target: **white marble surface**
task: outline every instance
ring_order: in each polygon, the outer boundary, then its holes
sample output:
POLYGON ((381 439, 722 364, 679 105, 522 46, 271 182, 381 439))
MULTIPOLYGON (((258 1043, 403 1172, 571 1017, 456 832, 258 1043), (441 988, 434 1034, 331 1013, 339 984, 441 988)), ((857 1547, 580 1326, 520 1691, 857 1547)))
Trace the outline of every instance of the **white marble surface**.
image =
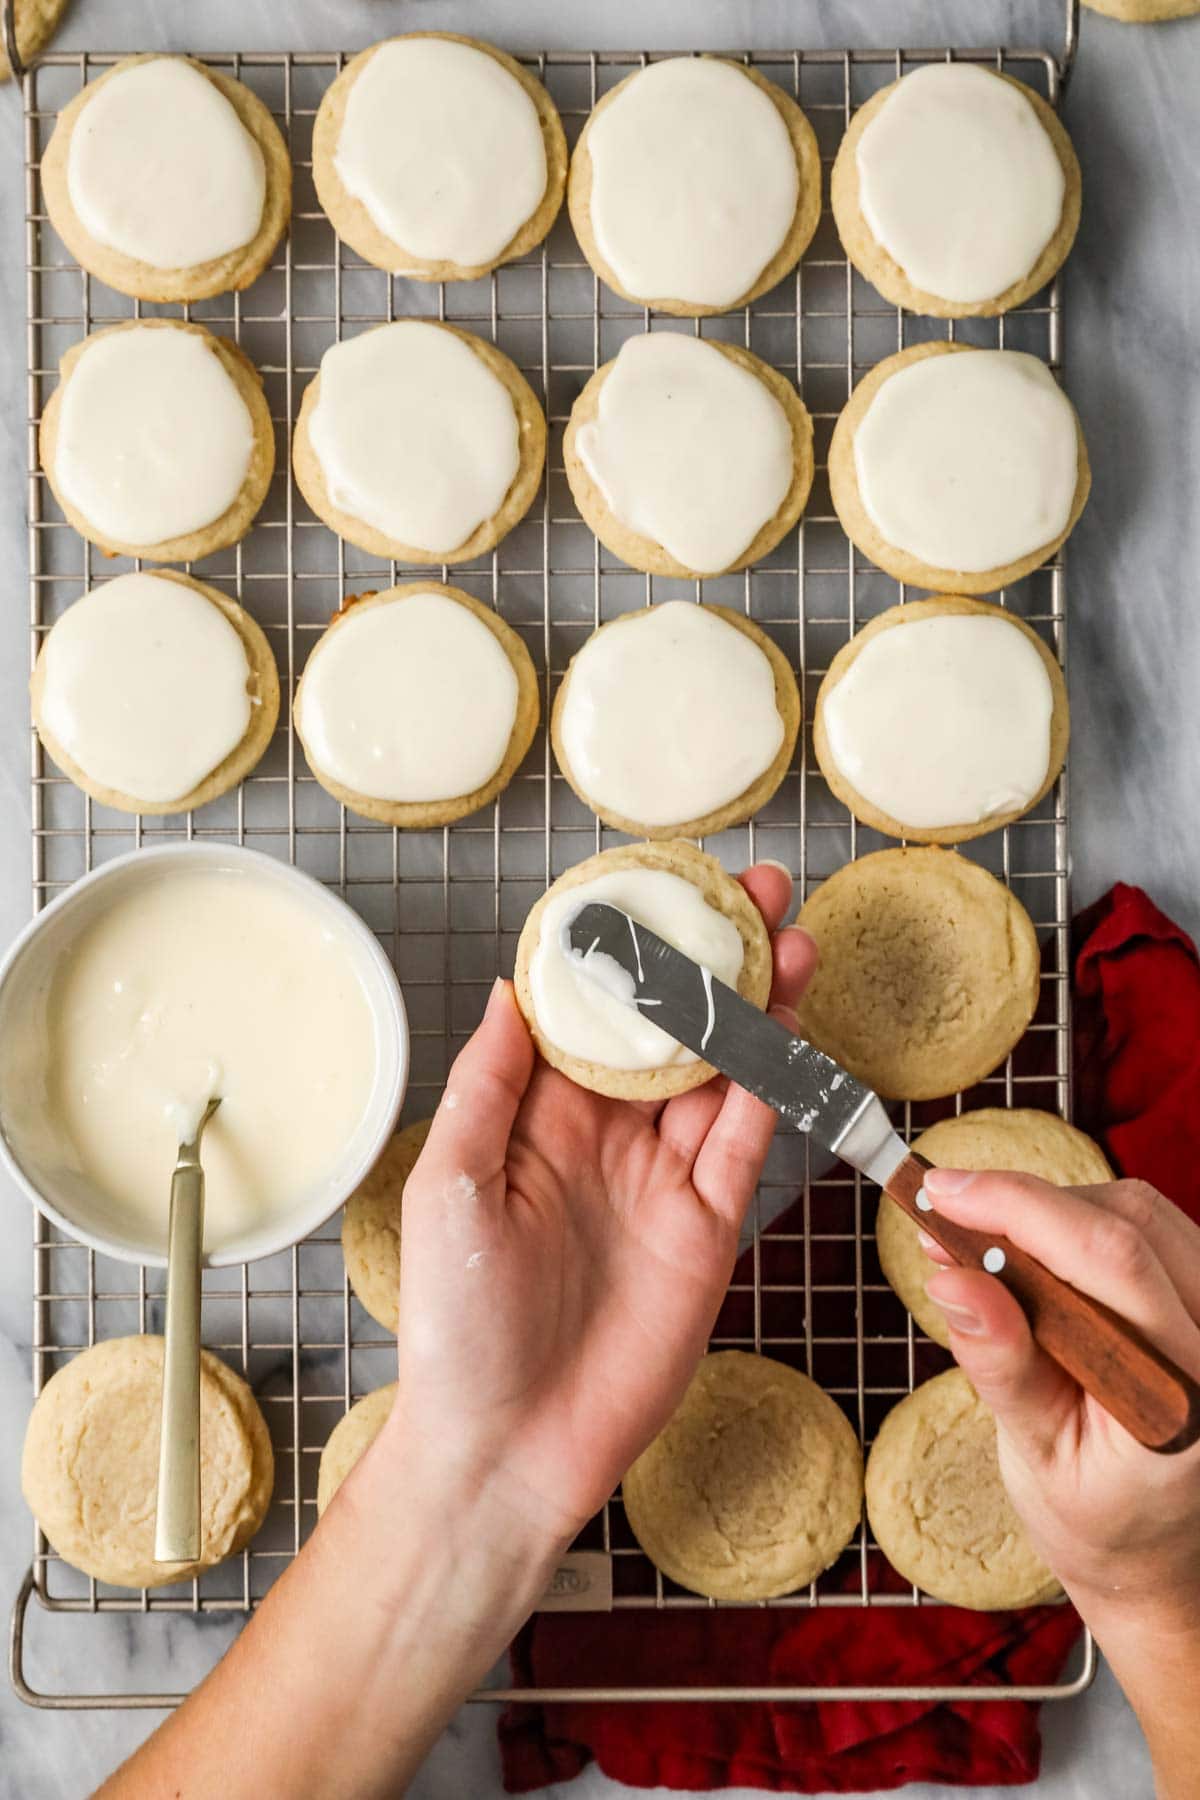
MULTIPOLYGON (((1133 30, 1085 14, 1081 57, 1065 115, 1084 163, 1084 229, 1069 268, 1069 384, 1092 446, 1096 485, 1070 554, 1075 899, 1086 903, 1117 877, 1140 881, 1194 933, 1200 925, 1200 893, 1190 821, 1200 778, 1200 613, 1190 589, 1200 556, 1200 525, 1194 504, 1200 449, 1197 216, 1200 199, 1200 20, 1133 30)), ((1054 41, 1061 24, 1055 0, 741 0, 617 0, 568 6, 557 0, 310 0, 300 9, 253 0, 209 0, 202 10, 165 0, 153 9, 124 0, 75 0, 62 44, 102 48, 277 48, 288 30, 296 47, 355 47, 418 24, 484 34, 517 49, 538 46, 705 46, 1054 41)), ((27 915, 25 629, 23 295, 18 111, 12 92, 0 92, 0 563, 5 574, 0 676, 0 941, 10 937, 27 915)), ((82 1620, 68 1658, 61 1619, 33 1618, 32 1671, 42 1685, 187 1686, 227 1640, 229 1627, 215 1620, 82 1620)), ((86 1793, 150 1729, 156 1714, 40 1713, 21 1708, 5 1686, 0 1693, 0 1800, 68 1800, 86 1793)), ((1048 1800, 1149 1799, 1151 1776, 1133 1718, 1105 1673, 1084 1700, 1046 1709, 1046 1767, 1036 1790, 1048 1800)), ((28 1550, 29 1530, 16 1483, 19 1447, 29 1400, 29 1220, 15 1202, 0 1206, 0 1597, 6 1610, 28 1550)), ((490 1710, 467 1710, 448 1731, 412 1791, 421 1800, 483 1800, 501 1792, 490 1710)), ((558 1795, 589 1800, 621 1791, 592 1771, 558 1795)), ((926 1800, 955 1791, 918 1788, 926 1800)))

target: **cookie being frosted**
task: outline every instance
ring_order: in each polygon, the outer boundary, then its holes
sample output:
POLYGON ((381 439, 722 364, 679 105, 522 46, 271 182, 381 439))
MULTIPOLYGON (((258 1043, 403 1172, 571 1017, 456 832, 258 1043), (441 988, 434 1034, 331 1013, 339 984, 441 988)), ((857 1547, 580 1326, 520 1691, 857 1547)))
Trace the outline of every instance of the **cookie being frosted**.
POLYGON ((879 851, 842 866, 810 895, 795 921, 815 936, 821 953, 820 964, 797 1007, 798 1031, 886 1099, 918 1100, 943 1097, 979 1082, 1001 1063, 1025 1031, 1037 1004, 1040 980, 1038 941, 1030 916, 1009 889, 982 867, 949 850, 904 847, 879 851))
MULTIPOLYGON (((41 51, 52 38, 68 0, 13 0, 14 23, 19 57, 27 63, 41 51)), ((12 73, 2 32, 0 32, 0 82, 7 80, 12 73)))
POLYGON ((722 312, 745 304, 774 286, 794 267, 813 236, 820 214, 820 158, 815 134, 800 107, 783 90, 743 65, 708 56, 666 58, 634 72, 603 96, 589 117, 571 159, 567 201, 575 234, 591 267, 617 294, 657 310, 691 316, 722 312))
MULTIPOLYGON (((984 1108, 940 1120, 914 1140, 912 1149, 934 1165, 969 1170, 1004 1170, 1032 1175, 1064 1187, 1097 1184, 1112 1180, 1112 1170, 1100 1149, 1091 1138, 1056 1115, 1031 1108, 984 1108)), ((882 1194, 876 1221, 877 1252, 885 1277, 923 1331, 936 1343, 949 1347, 949 1336, 944 1313, 925 1292, 925 1284, 938 1268, 920 1247, 917 1227, 891 1199, 882 1194)))
POLYGON ((563 935, 576 911, 593 900, 615 905, 714 973, 760 1009, 767 1005, 772 975, 771 944, 762 916, 742 887, 717 861, 683 841, 618 846, 587 859, 564 873, 531 909, 518 941, 514 975, 516 998, 542 1057, 581 1086, 616 1097, 662 1100, 709 1081, 715 1071, 661 1030, 641 1011, 585 974, 563 935))
POLYGON ((855 114, 841 142, 831 178, 831 200, 839 234, 850 260, 887 300, 915 312, 941 317, 998 314, 1022 303, 1050 281, 1070 252, 1080 218, 1081 177, 1072 145, 1055 112, 1034 90, 1006 75, 968 63, 935 63, 911 72, 874 94, 855 114))
POLYGON ((346 1204, 341 1235, 343 1257, 351 1287, 368 1313, 389 1332, 396 1332, 399 1315, 402 1199, 404 1188, 425 1143, 433 1120, 425 1119, 403 1129, 392 1138, 376 1164, 346 1204))
POLYGON ((243 83, 187 57, 147 55, 128 58, 86 85, 61 112, 42 161, 41 174, 49 220, 83 268, 124 294, 155 301, 191 301, 247 286, 264 270, 287 225, 291 204, 291 158, 279 129, 264 103, 243 83))
POLYGON ((644 1551, 663 1573, 689 1590, 716 1599, 747 1602, 771 1598, 807 1585, 835 1560, 859 1529, 864 1465, 857 1437, 839 1406, 806 1376, 768 1357, 730 1351, 705 1355, 674 1417, 623 1478, 622 1497, 627 1520, 644 1551))
POLYGON ((1010 1609, 1047 1601, 1062 1592, 1056 1578, 1034 1550, 1003 1486, 997 1459, 995 1420, 960 1369, 952 1369, 922 1384, 887 1414, 868 1456, 865 1479, 866 1508, 872 1532, 892 1567, 919 1588, 943 1602, 976 1610, 1010 1609))
POLYGON ((901 604, 874 618, 837 653, 818 691, 813 730, 815 755, 832 791, 860 821, 888 834, 923 843, 957 843, 1003 827, 1029 811, 1049 791, 1065 760, 1070 723, 1066 686, 1058 659, 1030 625, 1003 607, 962 597, 945 597, 901 604))
POLYGON ((1093 10, 1126 23, 1155 23, 1192 16, 1200 12, 1200 0, 1082 0, 1093 10))
POLYGON ((334 1427, 321 1454, 318 1476, 317 1501, 318 1518, 324 1513, 337 1491, 381 1431, 391 1412, 398 1384, 393 1382, 371 1392, 356 1402, 334 1427))

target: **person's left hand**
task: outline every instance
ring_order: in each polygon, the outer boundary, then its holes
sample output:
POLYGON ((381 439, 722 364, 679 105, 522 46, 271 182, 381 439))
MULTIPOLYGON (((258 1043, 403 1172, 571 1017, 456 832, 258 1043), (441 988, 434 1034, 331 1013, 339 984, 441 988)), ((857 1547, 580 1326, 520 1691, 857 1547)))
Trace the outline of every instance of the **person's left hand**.
MULTIPOLYGON (((740 1229, 777 1121, 769 1107, 719 1079, 659 1106, 609 1099, 584 1090, 538 1059, 509 984, 496 984, 481 1025, 455 1062, 425 1148, 405 1186, 397 1401, 382 1438, 402 1457, 419 1445, 456 1460, 469 1478, 494 1484, 528 1523, 565 1543, 606 1500, 627 1468, 673 1413, 704 1349, 732 1272, 740 1229)), ((794 928, 776 932, 771 1008, 786 1021, 816 965, 816 948, 809 935, 794 928)), ((776 865, 758 865, 742 878, 772 931, 791 903, 791 880, 776 865)))

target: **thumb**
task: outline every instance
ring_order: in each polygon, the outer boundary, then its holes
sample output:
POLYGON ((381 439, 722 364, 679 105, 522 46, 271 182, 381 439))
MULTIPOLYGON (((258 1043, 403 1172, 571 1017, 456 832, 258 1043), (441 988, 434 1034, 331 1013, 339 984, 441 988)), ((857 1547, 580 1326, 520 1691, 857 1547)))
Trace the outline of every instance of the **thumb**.
POLYGON ((480 1189, 503 1172, 511 1130, 533 1071, 535 1057, 531 1038, 518 1008, 511 983, 496 980, 481 1022, 453 1064, 421 1158, 427 1169, 455 1170, 480 1189))

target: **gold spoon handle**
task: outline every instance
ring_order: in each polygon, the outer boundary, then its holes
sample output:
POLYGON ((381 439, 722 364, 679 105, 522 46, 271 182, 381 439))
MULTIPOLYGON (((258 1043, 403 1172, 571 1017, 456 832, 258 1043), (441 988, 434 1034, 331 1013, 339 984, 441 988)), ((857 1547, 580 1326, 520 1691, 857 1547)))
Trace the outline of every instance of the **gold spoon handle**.
POLYGON ((181 1162, 173 1174, 170 1203, 164 1363, 155 1545, 156 1561, 194 1561, 200 1555, 200 1354, 201 1254, 204 1206, 204 1175, 198 1159, 193 1163, 181 1162))

